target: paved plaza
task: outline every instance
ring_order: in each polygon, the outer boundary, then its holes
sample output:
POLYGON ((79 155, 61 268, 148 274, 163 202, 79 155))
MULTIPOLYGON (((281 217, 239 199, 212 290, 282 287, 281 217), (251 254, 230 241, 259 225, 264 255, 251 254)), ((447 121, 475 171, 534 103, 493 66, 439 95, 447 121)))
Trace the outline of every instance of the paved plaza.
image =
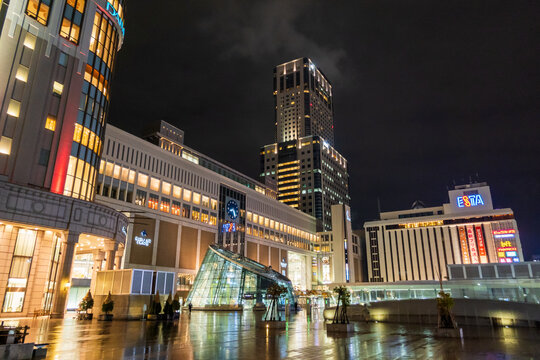
POLYGON ((380 323, 356 323, 354 335, 327 335, 322 317, 316 312, 309 318, 304 311, 291 315, 287 328, 283 330, 260 329, 255 326, 256 320, 260 315, 251 311, 239 312, 203 312, 195 311, 191 314, 183 313, 179 321, 171 322, 141 321, 115 321, 111 322, 77 321, 68 316, 65 320, 37 319, 21 319, 20 325, 28 324, 31 328, 27 342, 49 343, 48 358, 61 359, 282 359, 474 359, 523 359, 540 358, 540 329, 482 327, 465 329, 465 339, 435 339, 432 335, 432 328, 427 326, 380 323))

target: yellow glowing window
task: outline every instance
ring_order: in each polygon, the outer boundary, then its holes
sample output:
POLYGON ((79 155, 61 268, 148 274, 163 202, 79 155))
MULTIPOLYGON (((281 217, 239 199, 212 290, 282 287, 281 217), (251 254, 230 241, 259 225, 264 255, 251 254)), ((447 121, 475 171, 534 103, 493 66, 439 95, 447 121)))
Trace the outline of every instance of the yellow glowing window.
POLYGON ((114 164, 110 162, 107 162, 105 168, 105 175, 111 177, 112 177, 113 174, 114 164))
POLYGON ((163 181, 162 184, 162 193, 166 195, 170 195, 171 191, 171 184, 167 182, 163 181))
POLYGON ((252 221, 252 213, 249 211, 247 211, 247 221, 252 221))
POLYGON ((90 134, 88 142, 88 147, 91 151, 92 150, 94 149, 95 137, 95 133, 90 131, 90 134))
POLYGON ((53 92, 58 95, 61 95, 63 91, 63 84, 61 84, 55 81, 53 84, 53 92))
POLYGON ((87 128, 83 128, 82 134, 81 141, 80 143, 85 146, 87 146, 90 133, 90 130, 87 128))
POLYGON ((210 201, 209 197, 205 196, 202 196, 202 206, 207 207, 211 206, 210 205, 210 201))
POLYGON ((173 188, 173 196, 176 198, 181 198, 181 189, 182 191, 181 187, 174 185, 173 188))
POLYGON ((138 175, 137 185, 140 187, 142 187, 146 188, 148 185, 148 179, 149 177, 147 175, 140 173, 138 175))
POLYGON ((184 189, 183 198, 184 201, 190 202, 191 200, 191 191, 186 189, 184 189))
POLYGON ((259 216, 259 225, 263 226, 262 225, 264 224, 265 218, 263 216, 259 216))
POLYGON ((258 222, 258 215, 257 214, 253 214, 253 222, 256 223, 258 222))
POLYGON ((30 33, 27 33, 25 37, 24 44, 26 47, 33 50, 35 47, 36 40, 36 36, 30 33))
POLYGON ((56 123, 56 119, 54 116, 50 115, 48 115, 46 121, 45 128, 52 131, 55 131, 56 123))
POLYGON ((20 102, 15 100, 11 99, 8 106, 7 113, 9 115, 18 118, 20 113, 20 102))
POLYGON ((113 178, 118 179, 120 178, 121 168, 120 166, 115 164, 113 170, 113 178))
POLYGON ((160 180, 152 177, 150 181, 150 188, 154 191, 159 191, 160 187, 160 180))
POLYGON ((120 179, 125 182, 129 181, 128 180, 129 173, 129 169, 122 166, 120 179))
POLYGON ((19 80, 26 83, 28 78, 28 71, 29 71, 28 67, 27 67, 23 65, 19 65, 15 77, 19 80))
POLYGON ((105 166, 106 162, 103 160, 100 161, 99 173, 102 174, 104 173, 105 166))
POLYGON ((135 176, 136 174, 134 170, 129 170, 128 181, 129 183, 133 184, 135 181, 135 176))
POLYGON ((200 204, 201 196, 199 193, 194 192, 193 195, 193 203, 196 204, 200 204))
POLYGON ((43 25, 47 25, 50 7, 50 1, 33 0, 29 0, 27 5, 26 14, 31 17, 35 19, 43 25))
POLYGON ((12 139, 4 136, 3 135, 0 139, 0 154, 2 154, 9 155, 11 151, 12 139))
POLYGON ((213 210, 217 210, 217 200, 215 199, 211 199, 211 209, 213 210))

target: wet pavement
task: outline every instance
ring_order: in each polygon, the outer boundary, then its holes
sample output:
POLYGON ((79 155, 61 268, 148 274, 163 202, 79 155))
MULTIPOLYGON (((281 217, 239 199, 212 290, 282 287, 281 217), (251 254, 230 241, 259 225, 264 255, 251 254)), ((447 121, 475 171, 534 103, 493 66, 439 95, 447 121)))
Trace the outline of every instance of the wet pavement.
POLYGON ((77 321, 71 318, 56 320, 44 318, 18 320, 19 325, 28 325, 32 328, 26 342, 49 343, 48 358, 61 359, 282 359, 480 359, 531 359, 540 358, 540 330, 525 328, 499 328, 481 327, 464 329, 465 338, 461 339, 439 339, 432 336, 433 328, 428 326, 381 323, 355 323, 355 334, 327 334, 322 317, 316 312, 310 317, 303 311, 291 315, 286 329, 261 329, 256 327, 256 320, 263 315, 247 310, 243 312, 205 312, 195 311, 191 314, 183 313, 180 320, 167 322, 155 321, 77 321))

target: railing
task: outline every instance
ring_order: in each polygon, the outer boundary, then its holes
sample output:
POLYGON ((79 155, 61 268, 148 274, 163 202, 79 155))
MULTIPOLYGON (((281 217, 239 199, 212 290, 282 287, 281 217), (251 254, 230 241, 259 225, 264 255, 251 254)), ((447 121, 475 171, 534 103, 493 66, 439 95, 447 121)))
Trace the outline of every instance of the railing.
POLYGON ((29 326, 19 327, 10 327, 4 326, 2 321, 2 323, 0 326, 0 344, 21 344, 25 342, 25 339, 28 333, 29 326))

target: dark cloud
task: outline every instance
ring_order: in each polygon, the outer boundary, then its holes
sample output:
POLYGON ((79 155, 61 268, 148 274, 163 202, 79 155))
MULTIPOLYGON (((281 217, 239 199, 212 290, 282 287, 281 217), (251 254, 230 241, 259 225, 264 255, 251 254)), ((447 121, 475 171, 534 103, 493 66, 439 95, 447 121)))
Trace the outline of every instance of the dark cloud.
POLYGON ((385 211, 408 208, 417 198, 435 206, 448 201, 445 188, 455 181, 461 184, 477 174, 491 185, 495 207, 511 207, 516 215, 526 256, 540 252, 540 240, 536 232, 537 216, 540 209, 540 144, 538 137, 540 54, 538 43, 540 3, 521 1, 456 1, 450 2, 412 1, 164 1, 149 4, 129 1, 126 13, 126 42, 118 57, 112 92, 110 122, 137 135, 150 120, 165 119, 185 130, 187 144, 255 178, 259 171, 259 147, 274 141, 274 120, 272 90, 272 69, 275 65, 295 58, 307 56, 320 66, 334 84, 336 147, 349 159, 353 218, 356 227, 377 216, 377 197, 385 211))

